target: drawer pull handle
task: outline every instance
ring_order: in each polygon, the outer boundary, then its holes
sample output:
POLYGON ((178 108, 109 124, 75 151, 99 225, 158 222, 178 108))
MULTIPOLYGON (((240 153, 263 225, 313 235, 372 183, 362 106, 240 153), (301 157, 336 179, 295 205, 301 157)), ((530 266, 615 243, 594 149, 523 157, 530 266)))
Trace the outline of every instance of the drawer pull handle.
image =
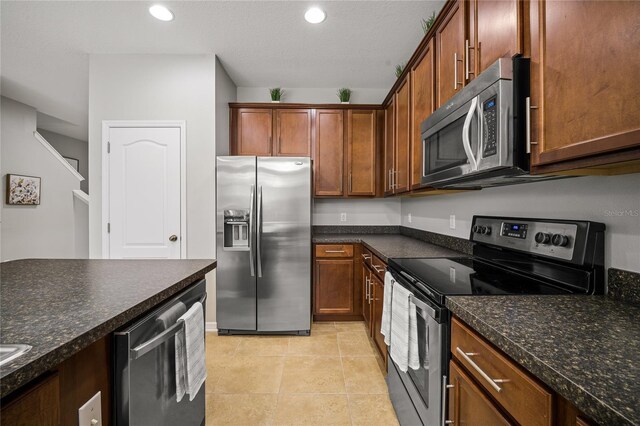
POLYGON ((362 257, 366 260, 370 259, 371 257, 370 255, 366 254, 362 254, 362 257))
POLYGON ((376 271, 377 272, 379 273, 384 271, 384 268, 380 268, 380 267, 376 265, 372 265, 372 266, 376 271))
POLYGON ((345 253, 345 251, 343 250, 325 250, 325 253, 345 253))
POLYGON ((493 387, 496 392, 501 392, 502 388, 496 383, 505 383, 510 380, 504 379, 493 379, 484 372, 471 358, 471 356, 479 355, 476 353, 465 353, 460 347, 456 347, 456 352, 462 356, 486 381, 493 387))

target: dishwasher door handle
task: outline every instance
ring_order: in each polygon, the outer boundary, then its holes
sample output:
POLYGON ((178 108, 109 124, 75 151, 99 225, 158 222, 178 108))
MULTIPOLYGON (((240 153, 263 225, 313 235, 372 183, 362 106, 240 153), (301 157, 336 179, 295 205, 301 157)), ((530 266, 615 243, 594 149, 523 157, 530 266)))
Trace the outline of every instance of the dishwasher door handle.
MULTIPOLYGON (((143 343, 130 350, 130 356, 131 360, 137 359, 164 343, 184 328, 184 321, 179 321, 169 327, 159 334, 143 343)), ((207 298, 206 292, 198 301, 203 305, 207 298)))

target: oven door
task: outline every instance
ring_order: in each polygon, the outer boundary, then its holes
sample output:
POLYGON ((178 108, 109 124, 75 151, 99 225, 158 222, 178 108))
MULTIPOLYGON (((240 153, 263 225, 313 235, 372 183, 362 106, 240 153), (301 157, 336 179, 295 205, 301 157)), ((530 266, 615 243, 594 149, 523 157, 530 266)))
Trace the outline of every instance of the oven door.
POLYGON ((477 170, 477 155, 479 142, 478 98, 474 97, 422 134, 423 161, 422 184, 432 185, 464 176, 477 170))
POLYGON ((401 424, 416 424, 415 419, 419 418, 421 423, 427 425, 436 425, 442 422, 443 407, 442 392, 443 377, 446 373, 447 327, 448 311, 420 293, 417 289, 404 279, 396 280, 396 285, 401 284, 412 292, 417 311, 418 341, 419 346, 420 368, 416 370, 409 368, 406 373, 401 372, 393 360, 389 358, 388 369, 388 379, 390 396, 401 424))

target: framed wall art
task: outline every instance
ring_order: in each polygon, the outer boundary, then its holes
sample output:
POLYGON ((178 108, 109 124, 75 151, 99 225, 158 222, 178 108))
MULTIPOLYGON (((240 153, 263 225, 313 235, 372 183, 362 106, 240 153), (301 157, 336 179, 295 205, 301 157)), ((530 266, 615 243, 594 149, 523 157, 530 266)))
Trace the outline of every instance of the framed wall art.
POLYGON ((37 177, 13 174, 7 174, 6 179, 6 203, 10 205, 40 205, 41 182, 41 178, 37 177))

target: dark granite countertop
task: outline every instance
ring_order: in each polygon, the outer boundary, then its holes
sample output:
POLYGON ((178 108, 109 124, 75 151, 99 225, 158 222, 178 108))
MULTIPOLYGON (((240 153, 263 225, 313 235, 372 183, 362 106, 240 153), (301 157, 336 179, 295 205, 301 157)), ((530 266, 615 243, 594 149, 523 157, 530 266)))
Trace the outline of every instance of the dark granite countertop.
POLYGON ((362 243, 375 254, 380 257, 383 261, 387 262, 389 258, 433 257, 451 257, 464 256, 464 254, 450 249, 409 237, 401 235, 387 234, 316 234, 313 238, 313 243, 325 243, 329 244, 334 243, 362 243))
POLYGON ((0 374, 0 398, 5 396, 111 332, 144 313, 199 279, 216 267, 215 260, 86 260, 64 259, 27 259, 0 263, 0 305, 1 343, 26 344, 33 346, 30 351, 2 367, 0 374))
POLYGON ((456 296, 447 298, 447 305, 452 312, 587 415, 603 425, 640 424, 640 324, 640 306, 622 303, 603 296, 577 296, 456 296))

